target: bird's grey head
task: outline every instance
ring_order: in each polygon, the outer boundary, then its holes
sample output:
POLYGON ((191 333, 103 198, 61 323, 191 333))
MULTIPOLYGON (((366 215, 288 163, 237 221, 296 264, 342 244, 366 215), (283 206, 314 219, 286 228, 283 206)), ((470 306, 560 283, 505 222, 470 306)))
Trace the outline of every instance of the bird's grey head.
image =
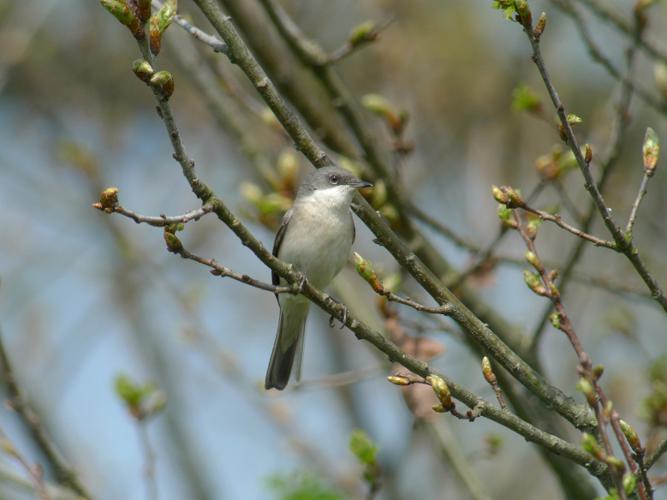
POLYGON ((351 200, 355 190, 360 188, 373 186, 370 182, 360 180, 349 171, 339 167, 333 166, 328 166, 316 170, 307 175, 300 186, 298 192, 298 198, 304 198, 315 193, 327 194, 329 196, 339 196, 351 200))

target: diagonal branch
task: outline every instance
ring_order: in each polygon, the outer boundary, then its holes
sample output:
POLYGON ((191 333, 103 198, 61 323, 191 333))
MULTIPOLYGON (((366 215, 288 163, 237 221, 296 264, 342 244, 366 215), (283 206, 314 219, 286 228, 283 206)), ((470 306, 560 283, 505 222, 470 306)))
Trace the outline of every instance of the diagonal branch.
POLYGON ((611 210, 607 205, 591 173, 589 163, 585 160, 571 125, 568 120, 565 108, 552 81, 542 57, 540 45, 540 38, 533 33, 532 29, 524 26, 523 30, 529 40, 532 50, 532 59, 538 70, 556 111, 563 131, 567 139, 567 143, 573 153, 585 181, 584 186, 594 201, 597 209, 614 241, 618 251, 624 254, 633 266, 650 291, 653 297, 661 306, 667 313, 667 299, 661 287, 646 266, 632 240, 626 237, 622 230, 614 221, 611 214, 611 210))
MULTIPOLYGON (((490 354, 528 389, 576 426, 583 429, 595 426, 594 418, 588 409, 576 403, 559 389, 551 385, 532 367, 511 349, 488 326, 476 316, 428 269, 411 249, 403 243, 362 197, 357 194, 353 209, 375 235, 378 243, 386 248, 394 257, 434 299, 439 305, 452 304, 451 317, 465 329, 474 340, 488 350, 490 354)), ((331 165, 332 161, 316 143, 294 113, 283 100, 270 80, 251 53, 237 32, 231 20, 223 15, 214 0, 194 0, 228 46, 231 60, 240 67, 264 99, 295 143, 295 147, 304 154, 315 167, 331 165)), ((192 190, 205 202, 210 200, 213 193, 194 176, 198 183, 192 190)), ((195 175, 189 166, 190 160, 180 157, 177 151, 176 156, 187 175, 195 175)), ((164 121, 169 131, 173 125, 173 119, 164 121)), ((237 234, 247 246, 246 234, 237 234)), ((216 207, 215 211, 219 218, 226 219, 216 207)), ((234 216, 230 221, 241 224, 234 216)))
POLYGON ((10 406, 19 416, 36 444, 53 468, 58 482, 67 487, 85 499, 91 498, 80 481, 76 472, 68 463, 46 432, 39 417, 25 399, 21 389, 14 375, 13 369, 2 339, 0 334, 0 370, 8 391, 9 398, 8 402, 10 406))

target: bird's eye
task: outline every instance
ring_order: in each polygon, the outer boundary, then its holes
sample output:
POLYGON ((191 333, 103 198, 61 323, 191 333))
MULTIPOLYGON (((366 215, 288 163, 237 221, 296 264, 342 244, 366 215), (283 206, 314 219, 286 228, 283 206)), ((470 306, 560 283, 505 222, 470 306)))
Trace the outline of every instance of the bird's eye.
POLYGON ((332 185, 337 185, 339 182, 339 176, 335 174, 329 176, 329 180, 332 185))

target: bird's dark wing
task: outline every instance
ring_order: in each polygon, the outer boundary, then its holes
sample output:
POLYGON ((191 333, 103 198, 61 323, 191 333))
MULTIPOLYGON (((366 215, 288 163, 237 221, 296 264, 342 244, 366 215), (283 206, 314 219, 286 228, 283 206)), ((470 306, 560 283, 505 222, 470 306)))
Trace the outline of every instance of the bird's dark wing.
MULTIPOLYGON (((290 220, 292 215, 292 209, 289 209, 284 215, 276 235, 272 252, 273 256, 277 257, 288 226, 290 220)), ((272 270, 272 284, 278 287, 279 283, 279 275, 272 270)))
POLYGON ((352 213, 350 213, 351 224, 352 228, 352 242, 353 244, 356 238, 356 228, 354 222, 354 218, 352 217, 352 213))

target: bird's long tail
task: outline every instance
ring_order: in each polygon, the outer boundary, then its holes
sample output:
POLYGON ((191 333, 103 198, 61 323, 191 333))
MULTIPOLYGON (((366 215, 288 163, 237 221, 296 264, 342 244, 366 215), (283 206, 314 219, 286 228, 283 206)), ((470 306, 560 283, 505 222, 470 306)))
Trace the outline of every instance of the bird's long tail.
POLYGON ((284 389, 288 382, 293 368, 296 363, 296 380, 300 380, 301 365, 304 341, 305 326, 309 308, 308 300, 298 296, 286 296, 281 302, 281 309, 275 341, 265 379, 265 389, 275 388, 279 390, 284 389))

